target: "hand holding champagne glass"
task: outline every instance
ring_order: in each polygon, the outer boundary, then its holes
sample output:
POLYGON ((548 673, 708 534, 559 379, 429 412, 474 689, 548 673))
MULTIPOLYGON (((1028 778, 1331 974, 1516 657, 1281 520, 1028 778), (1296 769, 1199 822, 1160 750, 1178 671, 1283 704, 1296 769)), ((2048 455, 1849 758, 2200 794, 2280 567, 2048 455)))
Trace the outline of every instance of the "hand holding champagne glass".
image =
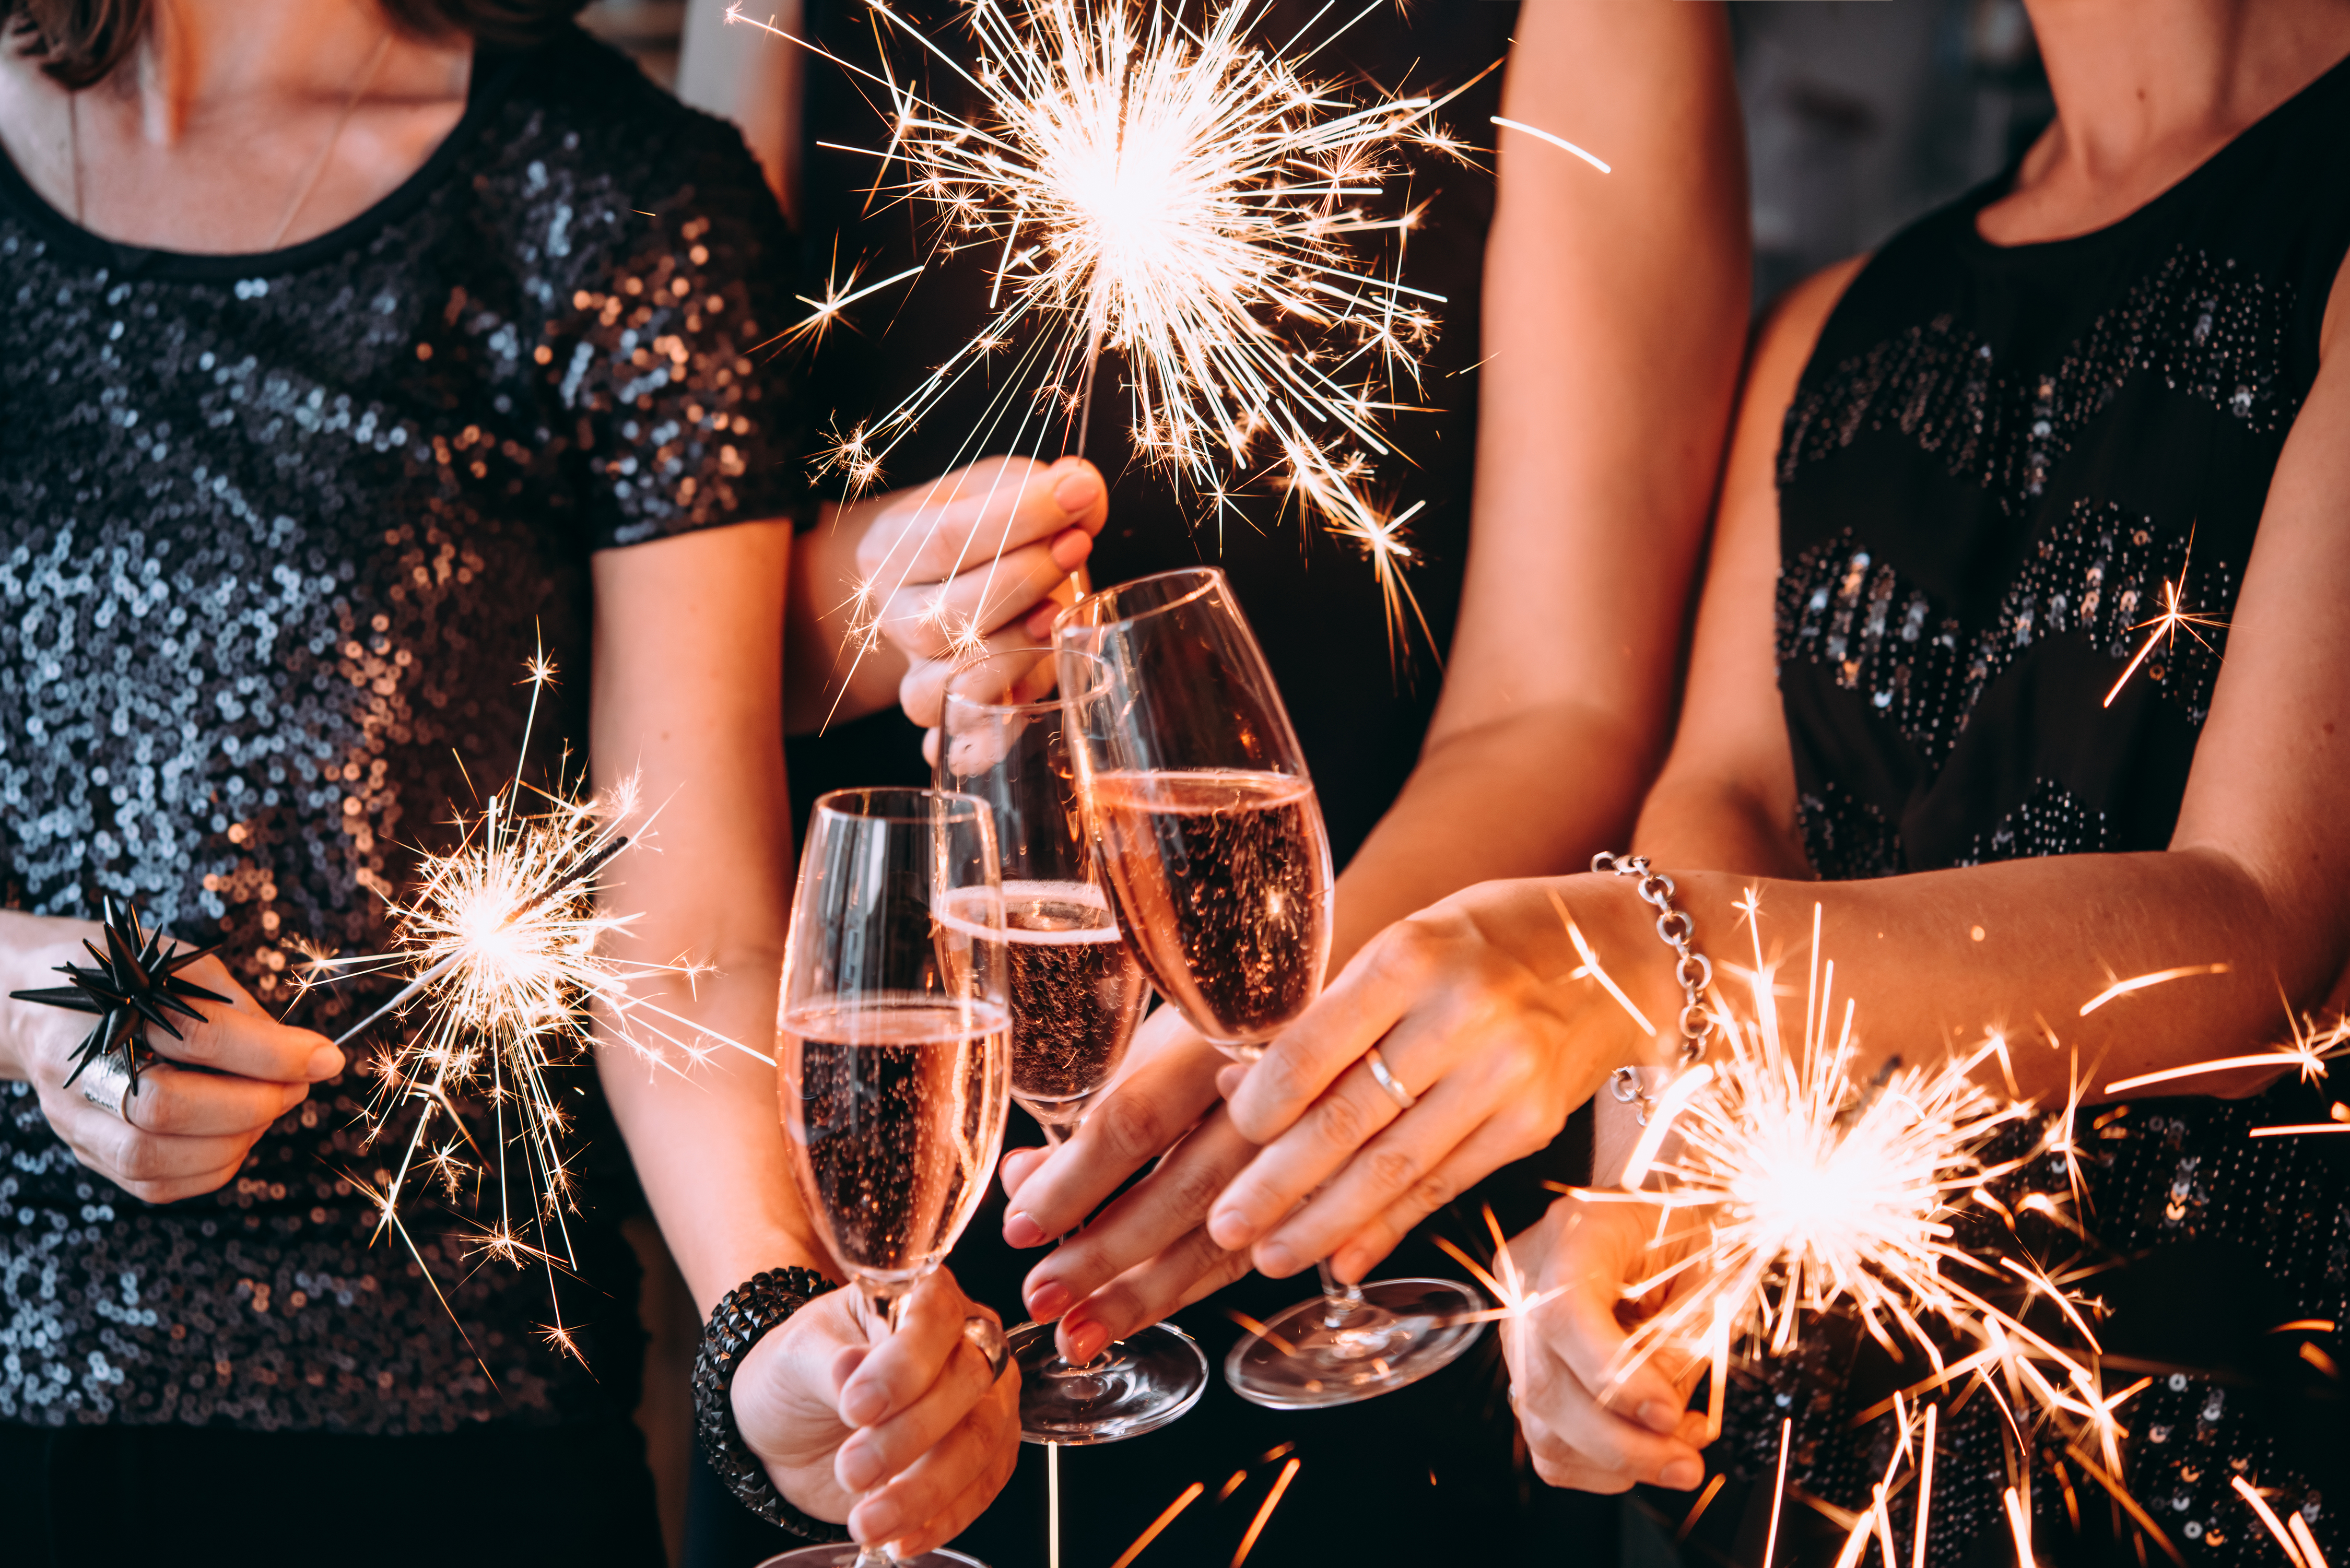
MULTIPOLYGON (((776 1041, 782 1111, 794 1168, 809 1214, 858 1295, 873 1338, 887 1337, 908 1293, 944 1260, 978 1204, 1000 1148, 1007 1101, 1010 1044, 1003 909, 991 812, 970 796, 895 789, 841 791, 820 797, 812 814, 787 945, 776 1041)), ((964 1324, 973 1352, 1000 1366, 1005 1348, 993 1318, 976 1315, 964 1324)), ((808 1567, 852 1561, 841 1547, 812 1547, 773 1561, 808 1567)), ((854 1554, 855 1568, 887 1568, 894 1560, 874 1544, 854 1554)), ((933 1552, 911 1561, 942 1565, 969 1560, 933 1552)))
MULTIPOLYGON (((1117 1072, 1148 1002, 1149 984, 1112 912, 1087 834, 1061 700, 1044 696, 1055 683, 1055 661, 1050 649, 1023 649, 982 658, 959 670, 944 699, 936 773, 937 786, 986 801, 997 827, 1013 1024, 1011 1094, 1056 1147, 1117 1072)), ((1205 1387, 1208 1365, 1193 1341, 1172 1324, 1154 1324, 1110 1345, 1081 1367, 1058 1355, 1052 1324, 1029 1324, 1014 1330, 1010 1340, 1022 1369, 1022 1432, 1030 1441, 1077 1445, 1113 1441, 1151 1431, 1188 1411, 1205 1387)), ((1081 707, 1107 675, 1097 661, 1069 653, 1057 672, 1081 707)))
MULTIPOLYGON (((1055 647, 1075 668, 1062 670, 1070 738, 1085 806, 1118 917, 1157 987, 1201 1035, 1241 1061, 1251 1061, 1316 999, 1329 951, 1331 867, 1327 836, 1303 754, 1257 642, 1220 570, 1198 568, 1144 577, 1082 598, 1055 623, 1055 647), (1087 684, 1076 659, 1099 663, 1101 678, 1087 684)), ((1482 1303, 1469 1287, 1445 1280, 1397 1280, 1342 1286, 1322 1263, 1323 1298, 1292 1308, 1234 1347, 1224 1366, 1233 1389, 1259 1404, 1285 1408, 1350 1403, 1402 1386, 1448 1365, 1476 1339, 1482 1303)))

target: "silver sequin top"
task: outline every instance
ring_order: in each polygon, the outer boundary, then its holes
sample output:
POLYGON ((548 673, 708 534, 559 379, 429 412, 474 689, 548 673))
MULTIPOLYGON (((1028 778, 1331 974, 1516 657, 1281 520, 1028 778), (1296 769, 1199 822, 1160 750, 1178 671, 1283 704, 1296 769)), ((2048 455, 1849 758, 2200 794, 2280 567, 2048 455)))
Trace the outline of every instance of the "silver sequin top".
MULTIPOLYGON (((0 161, 0 898, 34 914, 89 917, 102 893, 128 895, 180 936, 224 941, 224 958, 265 1007, 288 1003, 289 940, 362 952, 387 945, 383 896, 403 885, 418 846, 448 847, 450 814, 513 763, 522 732, 524 659, 543 641, 563 680, 538 769, 585 745, 589 554, 703 526, 788 514, 799 493, 786 388, 758 345, 786 321, 789 235, 737 133, 663 97, 619 57, 571 32, 530 54, 481 57, 469 109, 449 140, 391 198, 321 239, 262 257, 188 257, 117 248, 69 224, 0 161)), ((448 1216, 420 1210, 411 1224, 455 1322, 396 1241, 369 1246, 372 1210, 344 1177, 380 1167, 352 1125, 366 1088, 355 1071, 288 1114, 216 1195, 151 1208, 82 1168, 49 1129, 28 1085, 0 1084, 0 1421, 181 1423, 398 1434, 502 1418, 546 1423, 604 1397, 585 1371, 534 1337, 548 1312, 546 1279, 466 1259, 448 1216)), ((629 1181, 608 1128, 588 1176, 578 1314, 623 1360, 633 1344, 628 1256, 611 1224, 629 1181)), ((306 1002, 301 1022, 333 1032, 379 998, 359 992, 306 1002)), ((591 1070, 572 1077, 594 1139, 591 1070)))

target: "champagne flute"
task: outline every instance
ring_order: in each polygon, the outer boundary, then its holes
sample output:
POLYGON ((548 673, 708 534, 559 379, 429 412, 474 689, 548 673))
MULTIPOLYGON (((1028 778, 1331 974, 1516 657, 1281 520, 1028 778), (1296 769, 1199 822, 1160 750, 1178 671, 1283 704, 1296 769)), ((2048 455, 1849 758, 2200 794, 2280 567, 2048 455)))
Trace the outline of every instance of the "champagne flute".
MULTIPOLYGON (((946 1257, 979 1203, 999 1152, 1007 1106, 1011 1029, 998 860, 990 808, 972 797, 907 788, 834 791, 815 803, 787 940, 776 1039, 779 1089, 793 1170, 811 1218, 856 1290, 870 1334, 886 1337, 907 1294, 946 1257)), ((889 1568, 895 1561, 879 1549, 825 1545, 782 1554, 775 1564, 889 1568)), ((965 1326, 984 1351, 994 1339, 992 1321, 977 1317, 965 1326)), ((941 1552, 910 1561, 940 1568, 971 1560, 941 1552)))
MULTIPOLYGON (((1119 919, 1159 991, 1206 1038, 1239 1060, 1251 1061, 1317 998, 1330 947, 1328 839, 1303 754, 1261 650, 1221 570, 1195 567, 1141 578, 1082 597, 1056 621, 1055 650, 1099 661, 1102 678, 1092 685, 1065 678, 1071 741, 1088 821, 1119 919)), ((1321 1262, 1322 1297, 1293 1307, 1238 1343, 1224 1362, 1227 1380, 1243 1397, 1277 1409, 1354 1403, 1413 1383, 1450 1364, 1478 1337, 1484 1303, 1471 1287, 1448 1280, 1400 1279, 1342 1286, 1321 1262)))
MULTIPOLYGON (((1012 1035, 1011 1097, 1037 1120, 1049 1144, 1057 1147, 1121 1064, 1149 1001, 1149 982, 1113 916, 1085 828, 1061 700, 1046 696, 1057 674, 1052 649, 1010 650, 973 660, 958 671, 945 696, 936 765, 936 785, 986 801, 996 825, 1009 966, 1012 1035)), ((1145 1327, 1076 1367, 1058 1355, 1053 1325, 1031 1323, 1012 1330, 1010 1343, 1022 1368, 1021 1415, 1024 1440, 1076 1447, 1120 1440, 1156 1429, 1189 1411, 1207 1386, 1207 1361, 1192 1338, 1170 1323, 1145 1327)), ((1106 678, 1098 661, 1072 652, 1057 672, 1082 697, 1106 678)))

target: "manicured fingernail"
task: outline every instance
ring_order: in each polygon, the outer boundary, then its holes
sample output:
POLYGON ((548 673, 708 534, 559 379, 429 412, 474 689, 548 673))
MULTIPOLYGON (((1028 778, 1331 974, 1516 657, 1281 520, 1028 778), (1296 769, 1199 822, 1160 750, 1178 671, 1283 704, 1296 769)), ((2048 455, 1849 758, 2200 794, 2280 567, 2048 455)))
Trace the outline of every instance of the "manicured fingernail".
POLYGON ((1081 1366, 1092 1361, 1108 1343, 1110 1336, 1107 1328, 1097 1324, 1081 1323, 1075 1327, 1065 1329, 1067 1349, 1065 1358, 1073 1365, 1081 1366))
POLYGON ((1068 1310, 1074 1300, 1073 1293, 1062 1283, 1048 1281, 1035 1288, 1025 1299, 1025 1304, 1033 1321, 1049 1323, 1068 1310))
POLYGON ((1093 545, 1092 536, 1081 529, 1072 529, 1065 532, 1053 542, 1050 553, 1053 560, 1064 572, 1072 572, 1088 557, 1093 545))
POLYGON ((1006 1243, 1016 1248, 1034 1248, 1049 1239, 1046 1232, 1024 1211, 1014 1210, 1007 1213, 1003 1227, 1003 1234, 1006 1243))
POLYGON ((1212 1214, 1208 1222, 1209 1234, 1217 1244, 1227 1251, 1237 1251, 1249 1245, 1255 1238, 1256 1231, 1244 1215, 1233 1210, 1222 1210, 1212 1214))
POLYGON ((871 1425, 886 1412, 888 1399, 880 1390, 868 1385, 854 1387, 844 1392, 840 1404, 840 1411, 844 1419, 853 1426, 863 1427, 871 1425))
POLYGON ((315 1051, 307 1064, 307 1073, 311 1081, 321 1081, 338 1075, 343 1071, 345 1063, 342 1053, 331 1045, 322 1045, 315 1051))
POLYGON ((1678 1426, 1681 1413, 1665 1402, 1653 1400, 1642 1404, 1636 1414, 1641 1424, 1660 1434, 1671 1434, 1678 1426))
POLYGON ((1696 1488, 1703 1479, 1704 1469, 1701 1462, 1694 1459, 1676 1459, 1666 1466, 1659 1475, 1659 1484, 1670 1490, 1687 1490, 1696 1488))
POLYGON ((1094 504, 1101 495, 1100 482, 1090 468, 1080 466, 1056 483, 1054 492, 1055 499, 1064 512, 1073 516, 1081 514, 1094 504))
POLYGON ((845 1446, 841 1451, 837 1466, 838 1479, 844 1487, 855 1492, 869 1489, 881 1479, 881 1466, 878 1457, 867 1447, 845 1446))
POLYGON ((1062 606, 1049 602, 1031 615, 1024 626, 1025 633, 1032 639, 1041 642, 1050 637, 1053 628, 1062 610, 1062 606))
POLYGON ((1239 1064, 1233 1064, 1220 1070, 1215 1080, 1215 1085, 1220 1096, 1228 1099, 1234 1095, 1245 1079, 1248 1068, 1239 1064))
POLYGON ((894 1502, 878 1501, 859 1507, 853 1515, 853 1532, 861 1543, 871 1544, 886 1542, 900 1529, 899 1511, 894 1502))
POLYGON ((1263 1244, 1255 1251, 1254 1260, 1260 1272, 1274 1278, 1284 1277, 1299 1268, 1299 1262, 1291 1248, 1285 1244, 1276 1241, 1263 1244))

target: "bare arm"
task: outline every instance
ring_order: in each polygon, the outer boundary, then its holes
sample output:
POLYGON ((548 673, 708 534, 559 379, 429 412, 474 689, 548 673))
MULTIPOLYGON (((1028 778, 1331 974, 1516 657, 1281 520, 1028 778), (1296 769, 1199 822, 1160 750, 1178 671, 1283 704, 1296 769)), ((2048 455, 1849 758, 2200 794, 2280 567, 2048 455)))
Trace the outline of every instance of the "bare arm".
POLYGON ((1524 9, 1512 49, 1501 113, 1598 151, 1616 171, 1607 176, 1559 149, 1515 130, 1499 130, 1499 197, 1486 256, 1476 477, 1467 576, 1442 693, 1415 773, 1339 881, 1333 972, 1381 927, 1474 881, 1567 869, 1623 841, 1668 742, 1686 606, 1711 502, 1744 334, 1750 269, 1742 151, 1724 19, 1718 6, 1552 0, 1524 9))
MULTIPOLYGON (((772 1045, 793 859, 782 751, 783 606, 793 543, 786 524, 761 522, 714 530, 596 556, 591 774, 599 789, 636 772, 642 801, 660 810, 652 841, 616 863, 614 903, 638 919, 611 940, 618 958, 660 965, 688 960, 707 969, 695 981, 639 986, 637 996, 685 1020, 672 1033, 702 1030, 766 1054, 772 1045)), ((821 1518, 847 1519, 862 1541, 897 1542, 910 1556, 948 1539, 987 1504, 1008 1476, 1016 1447, 1016 1381, 995 1381, 960 1334, 964 1315, 978 1311, 943 1274, 926 1283, 899 1333, 869 1348, 844 1291, 821 1298, 759 1342, 737 1372, 733 1391, 737 1424, 787 1499, 821 1518)), ((601 1078, 660 1227, 702 1313, 754 1272, 792 1264, 836 1272, 799 1205, 787 1160, 773 1066, 723 1045, 698 1064, 671 1049, 669 1068, 656 1067, 606 1032, 598 1055, 601 1078)))
MULTIPOLYGON (((1731 957, 1747 890, 1759 894, 1768 948, 1803 949, 1814 903, 1839 995, 1858 1000, 1862 1064, 2002 1034, 2022 1094, 2062 1104, 2078 1059, 2093 1091, 2147 1073, 2260 1051, 2287 1032, 2285 1012, 2325 1001, 2350 946, 2350 826, 2334 804, 2350 737, 2350 694, 2338 675, 2350 652, 2350 535, 2340 517, 2350 491, 2350 348, 2344 344, 2345 286, 2337 283, 2320 371, 2276 469, 2172 843, 2165 851, 2039 858, 1863 881, 1810 882, 1794 843, 1792 768, 1775 682, 1770 610, 1779 520, 1768 464, 1747 462, 1762 430, 1775 431, 1793 380, 1768 381, 1771 367, 1805 358, 1825 307, 1817 295, 1782 314, 1762 347, 1700 625, 1697 669, 1675 750, 1642 830, 1717 961, 1731 957), (2082 1008, 2118 979, 2216 963, 2230 966, 2120 997, 2085 1014, 2082 1008)), ((1627 881, 1589 876, 1483 885, 1390 928, 1249 1073, 1227 1107, 1238 1130, 1268 1145, 1217 1201, 1210 1232, 1227 1247, 1252 1246, 1267 1272, 1328 1251, 1376 1258, 1433 1188, 1455 1190, 1502 1163, 1493 1130, 1557 1122, 1615 1066, 1659 1053, 1589 981, 1567 979, 1577 961, 1549 898, 1563 898, 1609 970, 1652 1019, 1679 1010, 1670 957, 1627 881), (1355 1064, 1373 1042, 1423 1106, 1402 1116, 1355 1064)), ((2155 1085, 2151 1092, 2241 1092, 2275 1068, 2155 1085)))
MULTIPOLYGON (((1503 87, 1503 115, 1600 151, 1617 171, 1606 175, 1534 136, 1500 131, 1500 199, 1486 255, 1476 489, 1466 582, 1445 685, 1418 768, 1338 883, 1334 971, 1388 923, 1480 879, 1562 871, 1622 842, 1668 741, 1680 641, 1744 340, 1749 268, 1742 155, 1721 7, 1551 0, 1523 11, 1503 87)), ((1006 1158, 1007 1240, 1026 1247, 1068 1232, 1137 1169, 1184 1137, 1171 1156, 1031 1274, 1026 1302, 1041 1320, 1089 1295, 1062 1331, 1071 1356, 1207 1292, 1248 1266, 1200 1228, 1210 1199, 1254 1151, 1216 1106, 1220 1056, 1167 1015, 1150 1023, 1135 1067, 1048 1165, 1028 1150, 1006 1158)))

